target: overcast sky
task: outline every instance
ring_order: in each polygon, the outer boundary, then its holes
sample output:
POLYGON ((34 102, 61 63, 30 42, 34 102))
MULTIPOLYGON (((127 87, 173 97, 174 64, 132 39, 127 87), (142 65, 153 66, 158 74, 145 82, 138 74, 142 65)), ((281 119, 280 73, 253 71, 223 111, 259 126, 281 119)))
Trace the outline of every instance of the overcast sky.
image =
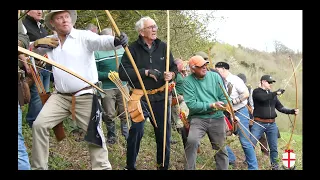
POLYGON ((215 16, 225 16, 225 21, 215 21, 209 25, 209 28, 213 30, 217 30, 217 41, 224 42, 233 45, 241 44, 243 46, 256 49, 262 51, 274 51, 274 41, 276 40, 282 42, 282 44, 295 51, 297 50, 302 51, 302 10, 219 10, 215 12, 215 16))

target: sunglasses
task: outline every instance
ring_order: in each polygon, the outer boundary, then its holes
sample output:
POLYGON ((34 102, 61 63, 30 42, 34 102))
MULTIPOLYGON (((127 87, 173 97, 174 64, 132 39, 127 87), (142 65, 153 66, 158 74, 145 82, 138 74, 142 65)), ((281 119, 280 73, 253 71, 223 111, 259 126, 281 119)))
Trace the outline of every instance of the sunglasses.
POLYGON ((201 68, 205 66, 207 66, 207 63, 206 63, 202 66, 196 66, 194 67, 201 68))
POLYGON ((273 84, 273 82, 268 82, 267 80, 268 84, 273 84))

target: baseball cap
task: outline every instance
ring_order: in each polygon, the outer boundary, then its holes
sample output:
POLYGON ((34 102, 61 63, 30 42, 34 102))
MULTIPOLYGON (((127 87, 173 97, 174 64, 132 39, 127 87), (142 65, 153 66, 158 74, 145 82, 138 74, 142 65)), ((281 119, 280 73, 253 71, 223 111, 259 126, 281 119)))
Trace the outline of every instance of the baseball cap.
POLYGON ((271 82, 277 82, 269 75, 263 75, 260 80, 260 81, 265 80, 270 83, 271 82))
POLYGON ((225 62, 218 62, 215 64, 215 68, 222 68, 229 69, 229 64, 225 62))
POLYGON ((189 66, 192 67, 194 66, 201 67, 206 64, 210 62, 205 60, 204 59, 202 56, 197 55, 192 57, 189 59, 189 66))
POLYGON ((245 74, 241 73, 240 72, 237 76, 243 80, 245 84, 247 81, 245 74))

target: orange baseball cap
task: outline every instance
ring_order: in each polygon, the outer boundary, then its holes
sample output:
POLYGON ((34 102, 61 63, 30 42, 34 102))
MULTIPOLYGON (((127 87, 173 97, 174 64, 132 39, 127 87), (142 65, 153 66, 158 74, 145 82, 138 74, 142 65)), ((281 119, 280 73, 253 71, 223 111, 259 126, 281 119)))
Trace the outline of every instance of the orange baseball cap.
POLYGON ((192 69, 193 66, 201 67, 206 64, 210 62, 205 60, 204 59, 202 56, 197 55, 192 57, 189 59, 189 65, 192 69))

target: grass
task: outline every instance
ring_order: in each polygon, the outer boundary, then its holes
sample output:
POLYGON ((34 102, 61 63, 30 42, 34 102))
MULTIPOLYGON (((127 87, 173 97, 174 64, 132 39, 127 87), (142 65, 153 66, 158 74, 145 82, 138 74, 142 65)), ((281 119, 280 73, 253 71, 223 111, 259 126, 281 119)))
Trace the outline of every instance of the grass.
MULTIPOLYGON (((79 140, 79 137, 71 135, 72 125, 71 120, 67 119, 64 124, 66 132, 69 136, 60 142, 57 142, 52 131, 50 133, 49 166, 49 170, 90 170, 91 168, 90 159, 86 142, 79 140)), ((139 154, 137 158, 137 169, 142 170, 156 170, 156 144, 152 124, 146 121, 144 135, 141 142, 139 154)), ((109 159, 112 166, 113 170, 122 170, 126 164, 126 143, 120 132, 120 122, 116 120, 117 134, 117 142, 113 145, 108 145, 109 159)), ((184 165, 185 157, 182 140, 180 134, 176 131, 172 131, 172 139, 177 141, 176 145, 171 143, 170 170, 184 170, 184 165)), ((209 139, 206 135, 201 142, 201 152, 198 154, 196 168, 199 170, 215 170, 215 165, 213 154, 215 153, 210 144, 209 139)), ((243 162, 245 157, 239 141, 237 137, 229 136, 227 140, 229 145, 234 152, 237 158, 236 162, 237 166, 236 170, 246 170, 247 168, 243 162)), ((292 139, 291 146, 296 155, 296 170, 302 170, 302 135, 294 135, 292 139)), ((25 143, 30 157, 32 156, 31 152, 32 144, 32 132, 25 120, 26 108, 23 113, 23 134, 25 138, 25 143)), ((289 140, 290 134, 289 132, 281 132, 282 138, 278 141, 279 162, 285 149, 286 142, 289 140)), ((264 170, 270 169, 269 160, 263 156, 258 145, 256 149, 259 166, 259 169, 264 170)), ((103 125, 104 132, 106 136, 106 133, 105 125, 103 125)), ((228 169, 232 169, 231 165, 228 169)))

